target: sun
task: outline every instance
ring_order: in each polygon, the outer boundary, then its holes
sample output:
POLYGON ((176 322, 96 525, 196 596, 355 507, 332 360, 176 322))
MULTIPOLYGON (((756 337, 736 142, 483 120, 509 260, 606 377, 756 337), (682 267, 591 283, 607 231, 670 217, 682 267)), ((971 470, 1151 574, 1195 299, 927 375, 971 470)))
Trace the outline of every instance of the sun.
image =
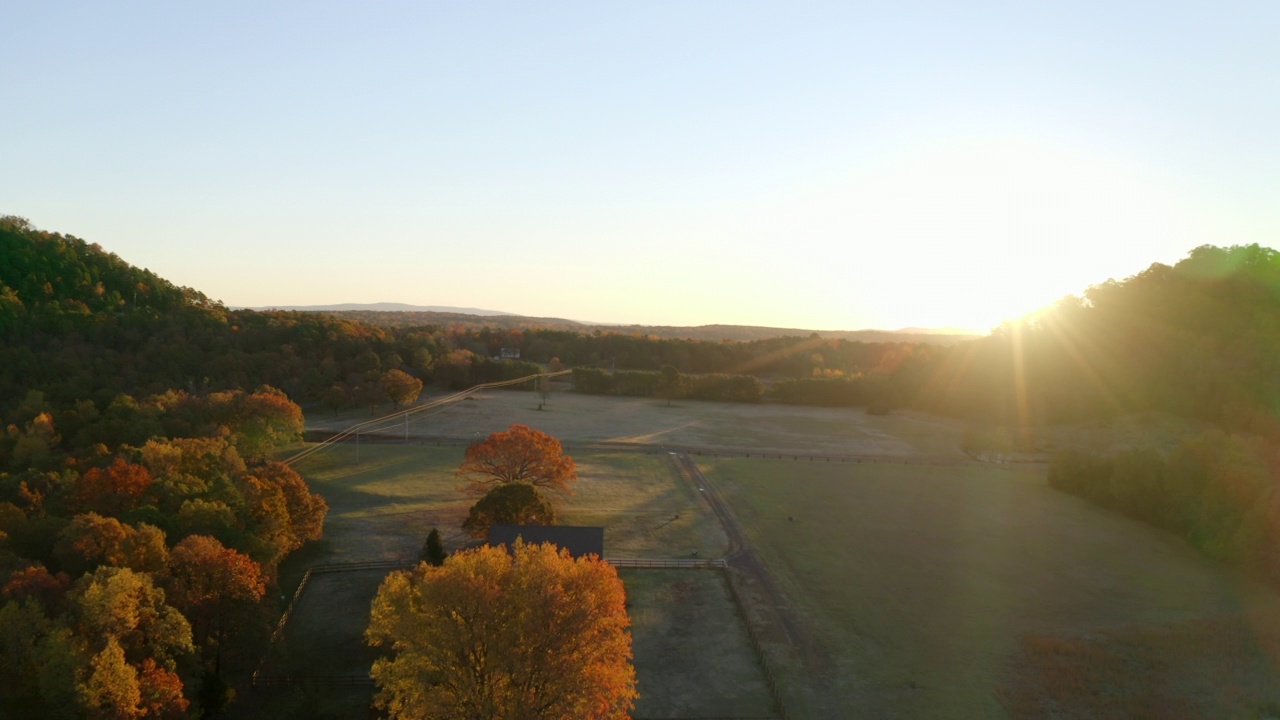
POLYGON ((840 202, 830 202, 829 235, 852 241, 864 270, 857 289, 890 299, 881 310, 887 326, 959 327, 982 331, 1036 311, 1069 294, 1080 294, 1090 285, 1137 272, 1156 260, 1173 260, 1198 243, 1199 224, 1179 207, 1175 195, 1159 182, 1105 156, 1016 139, 1001 139, 924 150, 874 169, 839 189, 840 202))

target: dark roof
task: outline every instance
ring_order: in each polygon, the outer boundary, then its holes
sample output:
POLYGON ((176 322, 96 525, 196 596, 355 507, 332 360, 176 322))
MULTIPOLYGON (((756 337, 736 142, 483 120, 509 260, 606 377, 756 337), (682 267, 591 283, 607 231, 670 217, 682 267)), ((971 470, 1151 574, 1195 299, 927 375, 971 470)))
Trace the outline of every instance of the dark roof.
POLYGON ((491 546, 511 546, 519 536, 526 544, 535 544, 549 542, 569 551, 571 557, 578 558, 592 553, 603 558, 604 527, 570 526, 513 525, 492 525, 489 531, 488 542, 491 546))

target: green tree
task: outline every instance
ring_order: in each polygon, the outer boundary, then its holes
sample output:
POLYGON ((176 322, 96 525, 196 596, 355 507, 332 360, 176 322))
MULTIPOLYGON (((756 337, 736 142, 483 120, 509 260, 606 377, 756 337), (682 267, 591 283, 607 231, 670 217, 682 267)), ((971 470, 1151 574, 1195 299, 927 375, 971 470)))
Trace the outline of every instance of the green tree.
POLYGON ((481 538, 486 536, 491 526, 495 524, 538 525, 553 525, 557 522, 554 509, 549 501, 539 493, 535 487, 526 483, 516 482, 495 487, 471 507, 469 514, 462 526, 472 537, 481 538))
POLYGON ((423 382, 398 369, 392 369, 381 377, 381 386, 387 396, 398 406, 409 406, 417 399, 423 388, 423 382))
POLYGON ((664 365, 660 371, 660 378, 656 390, 658 396, 667 400, 667 405, 670 406, 673 399, 680 397, 683 390, 683 379, 678 369, 670 365, 664 365))
POLYGON ((428 535, 423 548, 420 554, 420 560, 428 563, 434 566, 439 566, 443 564, 447 556, 442 543, 441 536, 438 529, 433 527, 428 535))

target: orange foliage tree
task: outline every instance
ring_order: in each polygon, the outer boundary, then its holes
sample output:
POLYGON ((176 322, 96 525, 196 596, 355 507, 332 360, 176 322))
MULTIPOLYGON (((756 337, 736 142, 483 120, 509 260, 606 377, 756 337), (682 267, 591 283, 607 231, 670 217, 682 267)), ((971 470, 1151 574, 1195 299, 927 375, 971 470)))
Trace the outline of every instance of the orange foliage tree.
POLYGON ((517 423, 505 431, 491 433, 486 439, 467 447, 464 461, 456 474, 471 481, 466 490, 481 496, 494 486, 519 482, 546 489, 571 493, 571 484, 577 479, 576 464, 564 451, 560 441, 548 434, 517 423))
POLYGON ((170 602, 181 611, 191 624, 194 641, 209 658, 219 657, 228 633, 250 629, 262 615, 260 602, 266 592, 261 567, 247 555, 225 547, 213 537, 194 535, 186 538, 173 547, 170 553, 170 602))
POLYGON ((423 563, 417 569, 389 574, 374 599, 367 638, 371 645, 391 648, 393 655, 375 662, 372 674, 379 688, 375 702, 394 718, 462 717, 473 718, 585 718, 598 720, 626 718, 637 696, 624 588, 613 567, 595 557, 575 559, 552 544, 528 545, 518 541, 509 553, 502 547, 483 547, 453 554, 439 567, 423 563))
POLYGON ((12 573, 0 591, 0 598, 21 602, 29 598, 35 599, 50 617, 60 613, 66 604, 66 596, 71 584, 69 576, 64 573, 51 574, 44 566, 31 566, 12 573))
POLYGON ((137 506, 139 499, 152 483, 151 474, 145 466, 127 462, 118 457, 108 468, 91 468, 76 481, 75 490, 76 503, 82 511, 92 511, 107 515, 118 515, 137 506))
POLYGON ((328 508, 323 498, 311 492, 299 474, 288 466, 278 462, 269 462, 254 468, 236 480, 236 485, 243 498, 248 517, 248 525, 255 538, 256 548, 249 554, 261 563, 268 578, 274 578, 276 566, 284 556, 300 547, 307 541, 319 539, 322 535, 324 518, 328 508))

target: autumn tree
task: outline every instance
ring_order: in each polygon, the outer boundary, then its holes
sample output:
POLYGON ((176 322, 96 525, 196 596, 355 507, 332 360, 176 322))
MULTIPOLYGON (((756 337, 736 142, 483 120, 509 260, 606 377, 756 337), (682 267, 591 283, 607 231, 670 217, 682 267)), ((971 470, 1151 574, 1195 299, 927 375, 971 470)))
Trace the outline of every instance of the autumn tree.
POLYGON ((109 638, 118 642, 130 663, 140 666, 144 659, 151 658, 170 669, 193 650, 190 625, 178 610, 167 603, 164 591, 156 587, 149 574, 135 572, 127 568, 103 567, 77 581, 70 594, 71 615, 76 633, 93 644, 92 652, 100 652, 109 638))
POLYGON ((164 533, 156 527, 142 522, 136 528, 109 517, 104 517, 95 513, 78 514, 61 532, 59 541, 54 548, 54 555, 71 574, 78 575, 101 565, 130 568, 138 572, 162 572, 167 564, 167 553, 164 533))
POLYGON ((366 637, 371 645, 389 649, 391 654, 374 662, 372 674, 379 689, 374 701, 394 718, 488 718, 530 720, 545 718, 625 719, 637 696, 624 589, 614 567, 594 557, 575 559, 552 544, 528 545, 518 541, 511 550, 488 546, 453 554, 441 567, 426 565, 389 575, 375 597, 366 637))
POLYGON ((412 404, 418 397, 423 387, 422 381, 398 369, 391 369, 381 379, 381 385, 387 396, 398 406, 407 406, 412 404))
POLYGON ((116 516, 137 506, 140 498, 153 481, 146 466, 130 463, 118 457, 107 468, 92 468, 79 477, 75 486, 75 502, 81 510, 116 516))
POLYGON ((0 590, 0 598, 20 602, 30 599, 36 600, 48 616, 55 616, 61 613, 66 603, 66 595, 71 583, 69 576, 64 573, 52 574, 42 566, 32 566, 13 572, 0 590))
POLYGON ((194 642, 204 651, 206 661, 220 659, 228 638, 237 635, 252 634, 263 618, 260 602, 266 592, 260 566, 247 555, 225 547, 213 537, 194 535, 182 540, 171 549, 169 573, 171 580, 168 590, 169 601, 182 612, 191 624, 194 642))
POLYGON ((526 483, 535 487, 569 493, 577 477, 576 466, 572 458, 565 454, 561 443, 553 436, 517 423, 505 431, 491 433, 486 439, 467 447, 464 461, 457 471, 458 476, 470 480, 467 491, 476 494, 483 494, 495 486, 512 483, 526 483))
POLYGON ((104 517, 94 512, 78 515, 62 530, 54 551, 59 562, 73 575, 77 576, 102 564, 119 566, 124 564, 123 543, 131 528, 114 518, 104 517))
POLYGON ((482 538, 486 536, 491 526, 495 524, 520 525, 555 525, 557 516, 550 502, 533 486, 527 483, 516 482, 500 485, 493 488, 471 507, 469 514, 461 527, 473 537, 482 538))
POLYGON ((237 394, 230 427, 234 444, 245 458, 258 459, 266 458, 276 447, 301 439, 304 427, 302 410, 281 391, 269 386, 262 386, 250 395, 237 394))

